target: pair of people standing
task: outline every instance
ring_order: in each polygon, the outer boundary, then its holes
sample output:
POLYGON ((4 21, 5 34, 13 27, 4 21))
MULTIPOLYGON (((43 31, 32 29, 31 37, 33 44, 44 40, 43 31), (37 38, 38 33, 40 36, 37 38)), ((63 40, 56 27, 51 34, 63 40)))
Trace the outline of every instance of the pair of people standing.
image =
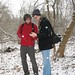
POLYGON ((29 14, 25 14, 24 17, 24 19, 25 23, 20 25, 20 26, 17 33, 18 36, 21 40, 21 50, 20 48, 21 52, 21 56, 23 68, 25 75, 30 75, 29 73, 26 57, 27 52, 29 56, 32 64, 34 75, 38 75, 38 69, 35 58, 34 47, 34 42, 36 39, 37 38, 38 38, 39 50, 42 51, 43 63, 43 75, 51 75, 51 67, 49 57, 50 59, 49 55, 50 57, 50 50, 52 47, 52 39, 50 34, 51 30, 51 25, 49 21, 47 21, 49 20, 43 17, 41 17, 41 13, 40 13, 39 9, 35 9, 32 14, 32 15, 34 18, 35 19, 38 21, 39 25, 39 32, 36 25, 35 26, 35 23, 33 27, 33 23, 31 21, 31 16, 29 14), (33 30, 34 27, 34 31, 33 30))

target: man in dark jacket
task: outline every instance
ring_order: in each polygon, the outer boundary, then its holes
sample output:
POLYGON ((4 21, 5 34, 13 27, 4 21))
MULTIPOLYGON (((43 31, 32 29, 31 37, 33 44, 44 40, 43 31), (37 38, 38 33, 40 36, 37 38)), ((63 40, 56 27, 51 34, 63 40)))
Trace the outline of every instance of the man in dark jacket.
POLYGON ((38 31, 37 27, 34 23, 34 26, 33 23, 31 21, 31 16, 29 14, 25 14, 24 17, 24 19, 25 23, 20 25, 20 26, 17 32, 18 37, 21 39, 21 49, 20 47, 21 53, 21 57, 22 61, 23 69, 25 73, 25 75, 29 75, 29 72, 26 58, 26 54, 28 54, 30 58, 32 65, 34 73, 34 75, 38 75, 38 69, 35 58, 34 46, 34 42, 36 38, 37 37, 32 38, 31 35, 30 37, 31 31, 32 33, 34 28, 34 32, 37 33, 38 31), (33 24, 33 29, 32 27, 33 24))
POLYGON ((32 15, 34 18, 35 19, 39 22, 39 33, 37 34, 33 32, 32 31, 32 35, 31 33, 30 36, 35 37, 35 36, 38 37, 39 41, 39 48, 41 52, 42 50, 43 62, 43 75, 51 75, 51 67, 49 58, 50 52, 51 47, 52 49, 52 43, 51 30, 51 25, 49 21, 47 20, 49 19, 43 18, 42 19, 39 9, 35 9, 32 14, 32 15))

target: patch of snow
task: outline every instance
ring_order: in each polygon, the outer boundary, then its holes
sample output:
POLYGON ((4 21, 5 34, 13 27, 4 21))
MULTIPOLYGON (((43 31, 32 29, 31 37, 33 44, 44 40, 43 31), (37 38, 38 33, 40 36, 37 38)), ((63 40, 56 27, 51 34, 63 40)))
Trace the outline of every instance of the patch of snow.
MULTIPOLYGON (((22 67, 20 53, 20 45, 16 43, 11 42, 3 44, 4 45, 3 48, 5 47, 7 47, 12 46, 10 47, 15 48, 16 46, 16 50, 9 53, 0 53, 0 75, 23 75, 24 73, 22 67)), ((66 46, 65 53, 65 57, 63 58, 59 58, 59 59, 55 61, 54 62, 51 57, 51 70, 52 75, 75 75, 75 38, 72 42, 72 38, 71 41, 70 39, 66 46)), ((42 56, 41 52, 34 54, 36 55, 36 59, 39 71, 39 75, 43 75, 43 67, 42 62, 43 58, 42 60, 42 56)), ((33 75, 32 66, 32 64, 31 64, 29 56, 27 54, 27 61, 28 59, 27 63, 28 61, 29 70, 31 74, 32 75, 33 75)), ((49 56, 52 57, 53 51, 54 50, 51 50, 51 55, 49 56)), ((55 45, 57 46, 58 49, 58 45, 60 44, 55 45)), ((0 48, 2 48, 1 46, 0 44, 0 48)))

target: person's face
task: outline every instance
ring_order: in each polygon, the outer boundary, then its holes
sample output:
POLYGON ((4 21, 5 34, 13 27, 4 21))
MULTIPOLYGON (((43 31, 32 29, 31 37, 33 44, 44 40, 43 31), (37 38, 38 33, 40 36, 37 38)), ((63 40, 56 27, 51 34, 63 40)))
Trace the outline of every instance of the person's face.
POLYGON ((27 18, 26 20, 27 21, 25 22, 29 24, 31 22, 31 18, 27 18))
POLYGON ((34 18, 35 20, 39 21, 40 20, 40 16, 35 15, 34 18))

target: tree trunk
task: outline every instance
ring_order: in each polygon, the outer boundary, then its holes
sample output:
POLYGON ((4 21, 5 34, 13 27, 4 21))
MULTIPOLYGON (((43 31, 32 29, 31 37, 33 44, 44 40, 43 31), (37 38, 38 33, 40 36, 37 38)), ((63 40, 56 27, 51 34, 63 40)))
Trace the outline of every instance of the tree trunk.
MULTIPOLYGON (((63 35, 63 39, 62 42, 61 42, 58 50, 56 54, 57 56, 58 52, 60 57, 64 57, 64 53, 66 45, 70 37, 73 30, 75 26, 75 12, 74 10, 72 22, 71 23, 67 29, 67 32, 66 30, 64 37, 63 35)), ((75 7, 74 5, 74 9, 75 11, 75 7)))
POLYGON ((50 15, 49 6, 49 2, 50 1, 46 0, 47 10, 48 18, 50 22, 50 15))

